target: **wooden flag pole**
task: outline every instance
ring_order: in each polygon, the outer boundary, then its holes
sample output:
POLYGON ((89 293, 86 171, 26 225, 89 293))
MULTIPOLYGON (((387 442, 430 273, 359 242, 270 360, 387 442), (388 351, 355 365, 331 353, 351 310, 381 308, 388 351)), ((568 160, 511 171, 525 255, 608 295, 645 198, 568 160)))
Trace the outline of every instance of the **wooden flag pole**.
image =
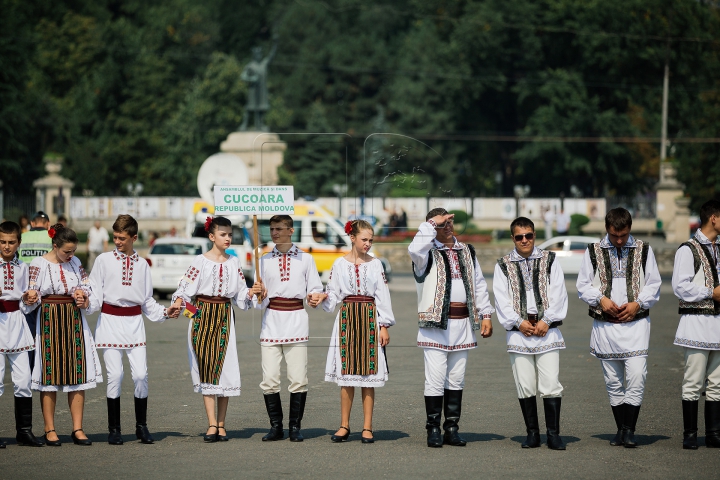
MULTIPOLYGON (((259 261, 260 253, 259 232, 258 227, 257 216, 255 213, 253 216, 253 230, 254 234, 255 254, 255 282, 262 281, 260 274, 259 261)), ((258 299, 261 303, 263 299, 263 295, 261 292, 258 296, 258 299)))

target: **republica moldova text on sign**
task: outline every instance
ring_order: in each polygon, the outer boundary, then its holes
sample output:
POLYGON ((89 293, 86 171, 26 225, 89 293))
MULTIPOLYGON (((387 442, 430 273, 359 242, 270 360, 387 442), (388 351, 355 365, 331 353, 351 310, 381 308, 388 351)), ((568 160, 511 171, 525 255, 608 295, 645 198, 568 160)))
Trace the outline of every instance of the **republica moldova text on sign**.
POLYGON ((265 213, 272 214, 294 214, 294 191, 293 186, 224 186, 216 185, 214 188, 215 214, 240 214, 257 215, 265 213))

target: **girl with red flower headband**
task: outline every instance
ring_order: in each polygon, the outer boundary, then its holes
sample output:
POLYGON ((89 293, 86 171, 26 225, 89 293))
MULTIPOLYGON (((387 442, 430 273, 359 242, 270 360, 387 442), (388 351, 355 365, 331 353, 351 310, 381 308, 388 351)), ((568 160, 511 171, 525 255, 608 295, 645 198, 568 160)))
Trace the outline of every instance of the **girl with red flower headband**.
POLYGON ((368 254, 373 242, 373 230, 371 225, 362 219, 346 222, 345 230, 350 236, 353 247, 351 252, 334 262, 326 289, 328 296, 323 303, 323 309, 330 313, 340 304, 340 310, 335 320, 326 364, 325 381, 337 383, 341 388, 341 426, 331 438, 333 442, 339 443, 348 439, 350 433, 349 422, 355 387, 361 387, 363 404, 364 422, 361 438, 362 443, 374 443, 372 419, 376 387, 383 387, 388 378, 388 371, 384 348, 390 341, 388 328, 395 324, 388 287, 381 262, 368 254))
POLYGON ((173 306, 178 307, 194 302, 199 314, 190 318, 188 330, 188 354, 194 391, 203 395, 203 401, 209 425, 203 440, 208 443, 228 440, 225 428, 225 420, 230 396, 240 396, 241 381, 235 333, 235 320, 231 303, 243 310, 251 308, 252 293, 260 293, 259 289, 248 290, 238 257, 225 253, 232 241, 232 224, 226 217, 207 217, 205 224, 209 239, 213 244, 212 249, 204 254, 198 255, 186 272, 172 298, 173 306))
POLYGON ((61 444, 55 430, 54 417, 57 391, 67 392, 73 427, 71 436, 75 444, 92 445, 83 430, 82 425, 85 396, 85 390, 95 387, 97 382, 102 382, 102 375, 94 340, 84 316, 93 312, 98 306, 93 296, 88 277, 75 253, 79 239, 74 231, 58 223, 47 231, 52 240, 52 250, 41 257, 37 257, 31 262, 29 286, 22 299, 31 311, 37 308, 38 322, 36 339, 35 362, 32 379, 32 389, 39 390, 45 426, 45 443, 49 446, 57 446, 61 444), (83 332, 76 338, 77 330, 83 332), (47 351, 57 352, 51 356, 47 351))

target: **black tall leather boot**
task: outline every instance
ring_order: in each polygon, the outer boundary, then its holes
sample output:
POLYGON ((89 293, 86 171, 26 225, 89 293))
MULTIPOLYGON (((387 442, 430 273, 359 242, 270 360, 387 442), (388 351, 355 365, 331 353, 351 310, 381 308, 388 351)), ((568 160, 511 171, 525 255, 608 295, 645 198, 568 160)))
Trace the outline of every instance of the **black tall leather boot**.
POLYGON ((623 431, 622 440, 625 448, 633 448, 637 446, 637 442, 635 441, 634 434, 641 405, 635 406, 636 405, 625 404, 623 420, 623 431))
POLYGON ((120 410, 120 397, 117 398, 106 398, 107 402, 108 418, 108 429, 109 433, 108 438, 108 443, 111 445, 120 445, 124 444, 121 433, 120 410))
POLYGON ((522 448, 536 448, 540 446, 541 442, 539 432, 539 425, 536 396, 525 398, 519 399, 520 406, 526 427, 527 436, 525 441, 521 445, 522 448))
POLYGON ((698 418, 699 400, 694 401, 682 400, 683 424, 684 428, 683 435, 683 449, 690 449, 694 450, 698 449, 697 441, 698 423, 698 418))
POLYGON ((428 447, 435 448, 442 448, 443 444, 443 439, 440 427, 440 423, 442 416, 444 396, 425 396, 426 415, 427 443, 428 447))
POLYGON ((289 427, 289 439, 293 442, 302 442, 304 439, 301 433, 301 422, 303 417, 306 401, 307 392, 299 392, 297 393, 291 393, 290 400, 289 427))
POLYGON ((463 390, 445 390, 444 392, 444 409, 445 421, 443 425, 444 432, 443 440, 443 444, 455 446, 466 446, 466 441, 458 435, 458 424, 461 414, 461 409, 463 390))
POLYGON ((153 444, 154 440, 151 435, 147 427, 147 405, 148 399, 135 397, 134 400, 135 406, 136 428, 136 438, 144 444, 153 444))
POLYGON ((706 430, 705 443, 707 448, 720 448, 720 401, 713 401, 705 400, 705 424, 706 430))
POLYGON ((548 448, 555 450, 565 450, 566 447, 560 436, 560 421, 561 397, 554 397, 552 398, 543 398, 547 432, 547 442, 548 448))
POLYGON ((623 446, 622 435, 622 424, 624 416, 624 411, 625 403, 615 406, 611 406, 617 429, 617 433, 613 440, 609 441, 611 446, 623 446))
POLYGON ((266 435, 262 437, 262 441, 275 441, 284 439, 283 424, 282 425, 283 415, 280 393, 274 393, 272 394, 264 395, 264 399, 271 426, 270 430, 266 435))
POLYGON ((44 442, 33 435, 32 430, 32 397, 15 397, 15 403, 16 437, 17 445, 39 447, 44 446, 44 442))

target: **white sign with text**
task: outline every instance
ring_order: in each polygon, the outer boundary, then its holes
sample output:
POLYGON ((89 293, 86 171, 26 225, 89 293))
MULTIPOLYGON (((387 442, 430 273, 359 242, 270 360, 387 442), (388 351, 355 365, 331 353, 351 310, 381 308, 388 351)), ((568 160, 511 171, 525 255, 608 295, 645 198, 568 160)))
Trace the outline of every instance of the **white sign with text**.
POLYGON ((273 214, 294 214, 294 191, 293 186, 226 186, 216 185, 214 188, 215 214, 221 215, 226 214, 243 214, 248 215, 273 214))

